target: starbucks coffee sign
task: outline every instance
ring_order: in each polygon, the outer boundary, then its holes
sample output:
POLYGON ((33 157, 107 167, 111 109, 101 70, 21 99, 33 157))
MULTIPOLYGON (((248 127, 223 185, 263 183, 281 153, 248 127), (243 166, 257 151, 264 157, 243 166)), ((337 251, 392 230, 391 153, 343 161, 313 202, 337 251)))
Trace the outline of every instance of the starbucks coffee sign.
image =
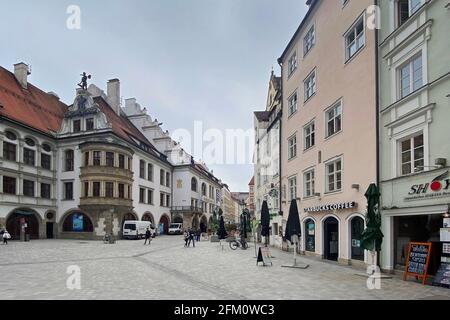
POLYGON ((314 207, 305 208, 304 211, 307 212, 321 212, 337 210, 351 209, 356 207, 357 206, 356 202, 345 202, 343 203, 331 204, 318 206, 314 207))

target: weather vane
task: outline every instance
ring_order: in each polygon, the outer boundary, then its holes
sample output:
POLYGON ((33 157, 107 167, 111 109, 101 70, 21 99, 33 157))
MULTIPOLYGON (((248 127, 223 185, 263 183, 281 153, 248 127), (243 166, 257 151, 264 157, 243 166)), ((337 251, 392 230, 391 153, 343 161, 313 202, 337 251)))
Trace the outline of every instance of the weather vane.
POLYGON ((87 90, 87 80, 90 79, 91 79, 91 75, 87 75, 86 72, 82 72, 84 73, 79 76, 82 76, 81 82, 77 85, 84 90, 87 90))

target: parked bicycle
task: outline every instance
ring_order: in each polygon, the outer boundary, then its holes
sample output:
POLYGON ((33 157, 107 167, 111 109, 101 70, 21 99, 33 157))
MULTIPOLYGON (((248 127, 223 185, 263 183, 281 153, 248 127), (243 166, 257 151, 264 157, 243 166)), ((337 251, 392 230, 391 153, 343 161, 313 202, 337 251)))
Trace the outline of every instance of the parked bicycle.
POLYGON ((236 250, 238 248, 242 248, 240 249, 245 250, 249 248, 248 243, 244 240, 232 240, 229 245, 232 250, 236 250))

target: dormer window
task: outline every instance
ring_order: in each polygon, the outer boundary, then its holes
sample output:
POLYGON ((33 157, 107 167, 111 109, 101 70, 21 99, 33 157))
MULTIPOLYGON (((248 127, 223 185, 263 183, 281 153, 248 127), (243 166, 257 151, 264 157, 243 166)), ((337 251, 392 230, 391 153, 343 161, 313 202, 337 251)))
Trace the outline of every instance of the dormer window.
POLYGON ((73 123, 73 132, 76 133, 77 133, 81 131, 81 120, 74 120, 73 123))
POLYGON ((90 118, 86 119, 86 131, 93 131, 94 129, 94 118, 90 118))

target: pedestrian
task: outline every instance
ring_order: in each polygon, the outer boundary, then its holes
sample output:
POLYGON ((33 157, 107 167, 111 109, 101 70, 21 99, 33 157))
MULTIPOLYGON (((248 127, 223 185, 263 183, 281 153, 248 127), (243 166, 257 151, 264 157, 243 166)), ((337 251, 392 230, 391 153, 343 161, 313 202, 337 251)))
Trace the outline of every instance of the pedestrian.
POLYGON ((184 247, 188 247, 189 235, 188 231, 185 230, 184 233, 184 237, 185 243, 184 247))
POLYGON ((148 227, 145 234, 145 240, 144 244, 145 246, 147 242, 147 240, 149 245, 150 245, 152 240, 151 235, 150 229, 148 227))
POLYGON ((192 230, 190 230, 189 235, 189 240, 188 247, 190 246, 191 240, 194 248, 195 246, 195 232, 192 230))
POLYGON ((7 230, 4 230, 3 237, 2 235, 3 239, 3 244, 7 244, 6 245, 8 244, 8 240, 11 239, 11 236, 7 230))
POLYGON ((199 242, 200 242, 201 235, 201 231, 199 228, 196 233, 196 241, 199 242))

